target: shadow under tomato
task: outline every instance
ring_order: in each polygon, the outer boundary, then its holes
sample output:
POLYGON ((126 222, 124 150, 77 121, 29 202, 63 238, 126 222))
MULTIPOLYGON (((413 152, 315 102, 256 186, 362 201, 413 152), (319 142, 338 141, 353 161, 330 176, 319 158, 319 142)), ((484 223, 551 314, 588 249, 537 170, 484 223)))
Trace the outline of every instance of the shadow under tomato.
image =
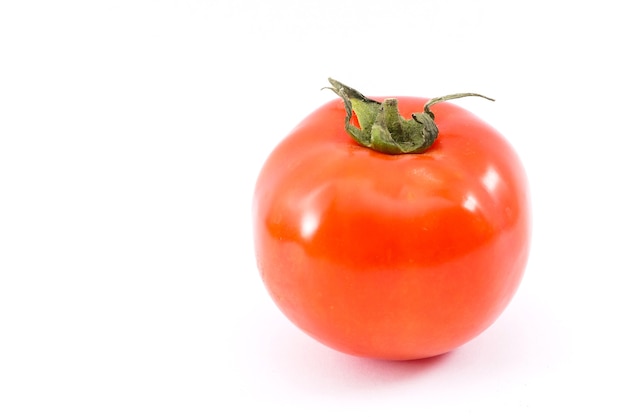
POLYGON ((289 382, 294 388, 321 393, 345 393, 367 391, 373 389, 381 389, 415 379, 419 379, 442 368, 454 356, 454 352, 417 360, 395 361, 373 359, 353 356, 338 352, 323 345, 295 329, 286 327, 280 330, 281 336, 267 341, 265 350, 267 366, 271 367, 274 375, 289 382))
POLYGON ((454 356, 454 352, 450 352, 427 358, 411 360, 396 361, 372 359, 367 358, 343 357, 337 360, 337 367, 343 366, 345 370, 352 373, 355 378, 355 385, 370 385, 391 384, 409 379, 418 378, 430 372, 434 372, 439 368, 444 366, 454 356))
POLYGON ((410 360, 400 360, 396 361, 392 360, 380 360, 376 359, 360 358, 369 362, 378 364, 382 367, 386 367, 404 369, 419 369, 433 367, 449 358, 454 353, 453 351, 426 358, 410 360))

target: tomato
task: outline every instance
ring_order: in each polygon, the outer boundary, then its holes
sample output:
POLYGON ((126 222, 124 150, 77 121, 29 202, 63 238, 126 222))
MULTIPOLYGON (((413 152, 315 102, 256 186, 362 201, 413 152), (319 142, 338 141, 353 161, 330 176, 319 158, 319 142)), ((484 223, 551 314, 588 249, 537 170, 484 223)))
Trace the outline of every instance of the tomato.
MULTIPOLYGON (((258 268, 268 292, 282 312, 300 329, 329 347, 353 355, 382 359, 403 360, 429 357, 448 352, 476 337, 496 320, 512 298, 521 281, 529 252, 530 236, 530 206, 525 172, 519 159, 509 143, 495 129, 457 105, 440 101, 430 109, 439 133, 430 147, 420 153, 386 154, 359 144, 344 128, 349 124, 357 129, 366 117, 350 115, 350 103, 345 98, 326 103, 303 120, 270 154, 258 176, 253 199, 253 232, 258 268)), ((398 113, 407 120, 428 103, 425 98, 397 97, 398 113)))

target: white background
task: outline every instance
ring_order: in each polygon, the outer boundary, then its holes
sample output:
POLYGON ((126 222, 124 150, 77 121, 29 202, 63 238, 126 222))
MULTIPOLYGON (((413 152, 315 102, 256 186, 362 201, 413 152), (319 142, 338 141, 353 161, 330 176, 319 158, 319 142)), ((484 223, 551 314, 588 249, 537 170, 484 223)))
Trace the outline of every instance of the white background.
POLYGON ((623 399, 626 343, 624 339, 625 218, 624 109, 625 81, 623 7, 616 1, 366 1, 318 0, 314 2, 260 1, 5 1, 0 4, 0 416, 170 416, 257 415, 269 410, 275 415, 477 415, 625 415, 623 399), (527 168, 532 190, 534 225, 532 252, 523 284, 507 310, 489 330, 453 353, 424 361, 390 363, 350 357, 325 348, 292 326, 273 305, 256 271, 251 238, 251 198, 256 176, 269 151, 307 114, 334 96, 321 89, 330 75, 370 95, 413 95, 429 97, 472 90, 497 98, 495 103, 469 98, 457 102, 495 126, 513 143, 527 168))

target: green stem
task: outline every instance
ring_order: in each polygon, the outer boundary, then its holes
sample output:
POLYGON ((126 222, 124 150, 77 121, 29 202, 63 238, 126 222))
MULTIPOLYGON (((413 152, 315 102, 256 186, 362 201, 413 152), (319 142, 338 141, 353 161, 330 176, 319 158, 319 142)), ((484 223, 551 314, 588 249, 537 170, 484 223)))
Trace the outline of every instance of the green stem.
POLYGON ((346 111, 345 126, 346 131, 361 145, 376 151, 392 155, 412 153, 423 153, 431 147, 438 135, 439 131, 434 121, 435 117, 429 107, 440 102, 470 96, 475 96, 494 101, 490 98, 479 94, 467 93, 448 95, 431 99, 425 105, 422 113, 413 113, 411 119, 406 119, 399 114, 397 99, 388 98, 380 102, 368 98, 359 92, 329 77, 331 87, 327 87, 343 99, 346 111), (350 123, 354 112, 359 122, 360 128, 350 123))

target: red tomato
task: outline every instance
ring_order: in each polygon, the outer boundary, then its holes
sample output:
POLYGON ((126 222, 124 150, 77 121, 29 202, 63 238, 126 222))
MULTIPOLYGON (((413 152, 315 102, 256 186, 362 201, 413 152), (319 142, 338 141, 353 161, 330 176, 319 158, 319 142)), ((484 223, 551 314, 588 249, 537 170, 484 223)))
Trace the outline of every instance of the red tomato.
MULTIPOLYGON (((273 300, 292 322, 315 339, 339 351, 358 356, 397 360, 424 358, 448 352, 471 340, 493 323, 512 298, 521 280, 529 252, 530 225, 529 198, 524 170, 513 149, 499 133, 466 110, 445 101, 432 107, 439 134, 432 147, 420 154, 387 155, 359 145, 344 129, 345 109, 341 99, 325 104, 302 121, 271 153, 258 176, 253 203, 254 244, 260 273, 273 300)), ((400 113, 405 117, 424 108, 426 98, 398 97, 400 113)))

